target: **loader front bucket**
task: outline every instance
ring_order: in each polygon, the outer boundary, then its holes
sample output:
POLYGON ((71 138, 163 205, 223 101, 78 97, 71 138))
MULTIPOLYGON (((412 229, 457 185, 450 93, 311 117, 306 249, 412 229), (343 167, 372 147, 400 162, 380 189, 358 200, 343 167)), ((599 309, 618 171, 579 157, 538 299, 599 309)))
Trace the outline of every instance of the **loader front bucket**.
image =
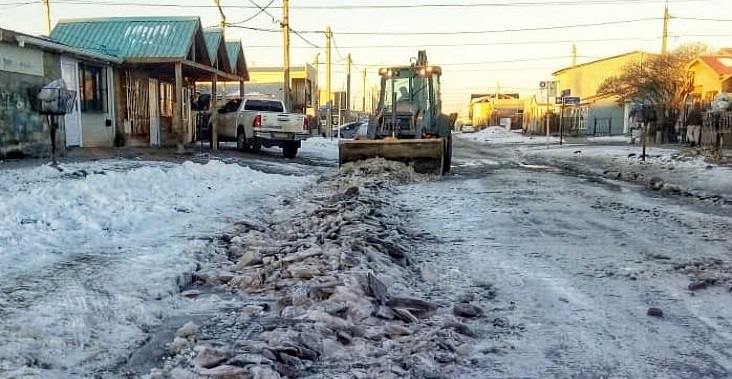
POLYGON ((403 162, 413 167, 415 172, 442 175, 445 147, 444 138, 432 138, 430 139, 391 139, 369 140, 343 140, 339 142, 339 165, 379 157, 390 160, 403 162))

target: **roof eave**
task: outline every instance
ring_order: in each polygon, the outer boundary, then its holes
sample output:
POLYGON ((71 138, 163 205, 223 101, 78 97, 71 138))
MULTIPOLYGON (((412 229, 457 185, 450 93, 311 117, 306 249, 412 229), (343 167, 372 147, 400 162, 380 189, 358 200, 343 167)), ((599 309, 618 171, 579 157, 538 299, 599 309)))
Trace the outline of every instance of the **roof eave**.
POLYGON ((16 40, 20 46, 28 44, 62 53, 66 53, 80 57, 93 59, 110 63, 120 64, 124 61, 121 58, 98 53, 73 47, 49 40, 23 35, 17 35, 16 40))

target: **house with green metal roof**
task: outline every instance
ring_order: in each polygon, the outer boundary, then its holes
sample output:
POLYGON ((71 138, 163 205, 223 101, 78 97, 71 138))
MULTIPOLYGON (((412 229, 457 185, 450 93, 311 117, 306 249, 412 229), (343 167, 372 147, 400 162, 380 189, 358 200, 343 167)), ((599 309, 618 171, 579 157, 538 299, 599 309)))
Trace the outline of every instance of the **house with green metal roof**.
POLYGON ((245 71, 237 71, 241 66, 232 68, 227 46, 224 42, 223 33, 204 33, 199 17, 115 17, 60 20, 51 32, 51 39, 60 43, 80 50, 109 55, 121 59, 119 66, 114 68, 106 85, 103 80, 95 82, 93 77, 104 77, 105 73, 80 74, 81 84, 89 83, 92 90, 85 88, 81 95, 84 102, 87 95, 101 94, 105 91, 111 95, 115 116, 112 122, 117 135, 110 143, 133 145, 166 145, 177 144, 180 148, 196 139, 195 117, 191 109, 191 99, 196 91, 195 82, 239 81, 241 89, 249 74, 245 71))
POLYGON ((249 73, 242 45, 240 41, 228 41, 225 43, 227 51, 227 54, 230 60, 230 66, 235 74, 242 76, 246 81, 250 81, 249 73))
POLYGON ((204 36, 208 52, 212 67, 214 67, 233 74, 230 64, 230 60, 228 56, 228 52, 225 44, 223 30, 220 28, 206 28, 204 31, 204 36))

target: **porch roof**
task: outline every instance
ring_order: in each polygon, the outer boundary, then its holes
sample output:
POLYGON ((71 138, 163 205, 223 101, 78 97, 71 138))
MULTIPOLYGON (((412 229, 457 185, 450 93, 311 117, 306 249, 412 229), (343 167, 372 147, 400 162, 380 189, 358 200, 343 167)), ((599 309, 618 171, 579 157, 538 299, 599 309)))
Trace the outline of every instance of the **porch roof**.
POLYGON ((222 29, 218 28, 205 28, 204 31, 204 37, 206 44, 207 49, 211 62, 215 62, 219 48, 223 41, 223 33, 222 29))
POLYGON ((213 75, 226 80, 237 81, 245 80, 243 76, 231 72, 226 49, 220 41, 218 50, 224 62, 220 69, 214 66, 206 42, 199 17, 121 17, 60 20, 51 33, 51 39, 70 46, 122 58, 123 64, 136 67, 144 67, 163 77, 174 77, 173 64, 179 62, 183 64, 184 76, 198 80, 208 80, 213 75))
POLYGON ((118 64, 122 63, 122 59, 117 57, 77 48, 59 43, 48 38, 32 36, 17 32, 13 32, 5 29, 0 29, 0 41, 4 40, 3 35, 14 36, 15 40, 9 39, 6 42, 16 42, 21 46, 30 45, 35 46, 44 50, 72 56, 81 59, 98 61, 118 64))
MULTIPOLYGON (((201 25, 198 17, 117 17, 109 18, 73 19, 60 20, 51 33, 51 38, 65 44, 123 58, 185 58, 198 41, 204 44, 201 25)), ((208 55, 204 53, 202 63, 210 63, 208 55)))
POLYGON ((159 59, 134 59, 134 60, 125 60, 126 66, 145 70, 154 74, 155 77, 172 81, 175 79, 175 72, 174 64, 180 62, 182 65, 183 77, 191 79, 198 82, 210 81, 214 75, 220 80, 233 81, 241 81, 245 80, 241 76, 233 74, 205 65, 190 60, 172 59, 161 60, 159 59))
POLYGON ((230 65, 234 73, 243 77, 247 81, 250 79, 245 57, 243 52, 243 48, 240 41, 228 41, 225 43, 228 56, 230 60, 230 65))

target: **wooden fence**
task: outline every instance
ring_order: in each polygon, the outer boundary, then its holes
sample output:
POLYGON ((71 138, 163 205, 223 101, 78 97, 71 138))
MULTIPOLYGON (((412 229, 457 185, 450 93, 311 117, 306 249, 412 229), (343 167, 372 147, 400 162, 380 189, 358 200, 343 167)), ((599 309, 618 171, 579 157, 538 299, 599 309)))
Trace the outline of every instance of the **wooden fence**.
POLYGON ((732 112, 715 113, 707 112, 704 117, 704 121, 701 132, 700 144, 703 146, 726 149, 732 148, 732 112))

